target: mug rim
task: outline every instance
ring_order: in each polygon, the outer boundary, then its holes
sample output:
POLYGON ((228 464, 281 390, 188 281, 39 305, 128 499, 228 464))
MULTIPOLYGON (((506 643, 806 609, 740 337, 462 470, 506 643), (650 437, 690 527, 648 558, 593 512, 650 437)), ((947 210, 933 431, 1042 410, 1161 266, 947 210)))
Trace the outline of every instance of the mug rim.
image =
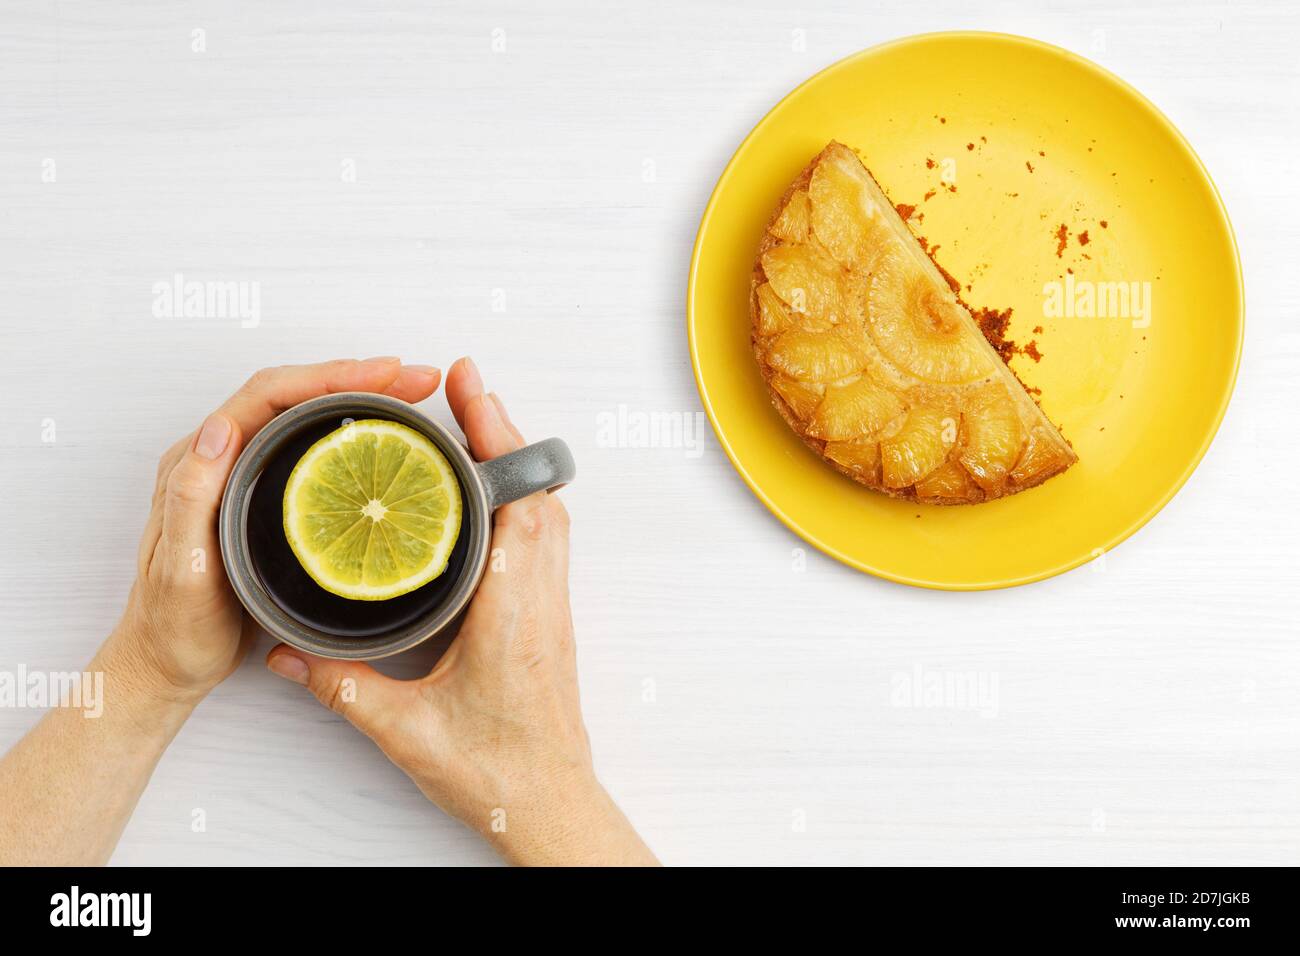
POLYGON ((448 429, 414 405, 389 396, 362 392, 340 392, 310 399, 283 412, 261 429, 243 449, 226 483, 219 514, 220 550, 228 581, 243 606, 273 638, 314 655, 342 660, 377 660, 411 649, 443 631, 466 608, 486 569, 489 552, 491 517, 488 490, 470 453, 448 429), (347 638, 312 627, 285 611, 267 590, 253 566, 249 550, 247 527, 253 488, 269 462, 300 430, 324 419, 336 417, 365 417, 373 413, 413 428, 431 440, 449 459, 461 487, 465 507, 472 508, 466 559, 454 587, 445 601, 389 634, 366 638, 347 638))

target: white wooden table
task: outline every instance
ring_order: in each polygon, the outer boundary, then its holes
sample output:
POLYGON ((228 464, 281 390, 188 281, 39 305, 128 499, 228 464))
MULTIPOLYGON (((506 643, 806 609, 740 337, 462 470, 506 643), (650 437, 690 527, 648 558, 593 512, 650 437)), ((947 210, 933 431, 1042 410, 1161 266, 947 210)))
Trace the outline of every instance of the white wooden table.
MULTIPOLYGON (((1291 3, 999 3, 981 17, 965 3, 647 3, 598 14, 580 3, 180 3, 9 0, 0 14, 0 329, 4 358, 0 483, 0 667, 66 670, 83 666, 122 608, 159 453, 260 365, 392 353, 440 365, 471 352, 529 436, 563 435, 579 457, 580 479, 564 494, 574 516, 573 586, 585 710, 602 777, 654 848, 671 863, 1288 863, 1300 856, 1300 637, 1297 509, 1276 506, 1300 487, 1294 413, 1300 406, 1300 298, 1294 277, 1300 222, 1298 14, 1291 3), (1217 440, 1193 479, 1155 521, 1096 566, 1014 591, 962 595, 910 590, 855 573, 802 544, 763 509, 733 472, 701 417, 684 341, 683 291, 697 219, 725 160, 762 112, 807 75, 856 50, 899 35, 960 26, 1029 34, 1090 56, 1138 86, 1182 128, 1216 178, 1238 231, 1248 286, 1248 336, 1237 394, 1217 440), (151 287, 174 277, 259 283, 259 322, 156 318, 151 287), (699 449, 605 447, 599 424, 622 403, 633 413, 687 413, 703 427, 699 449), (917 674, 983 676, 988 708, 891 707, 891 691, 917 674)), ((113 860, 117 863, 488 864, 491 852, 431 806, 363 737, 261 665, 265 645, 204 704, 164 758, 113 860), (193 810, 206 811, 206 832, 192 832, 193 810)), ((0 709, 0 748, 17 739, 38 715, 0 709)), ((395 668, 412 675, 430 659, 416 653, 395 668)))

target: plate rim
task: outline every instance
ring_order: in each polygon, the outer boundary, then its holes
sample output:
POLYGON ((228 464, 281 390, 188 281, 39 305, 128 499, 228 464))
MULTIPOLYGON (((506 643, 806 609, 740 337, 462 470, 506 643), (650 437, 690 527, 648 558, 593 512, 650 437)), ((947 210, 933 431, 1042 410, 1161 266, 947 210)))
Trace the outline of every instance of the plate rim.
POLYGON ((769 497, 738 457, 719 422, 701 369, 696 334, 696 290, 704 236, 718 205, 719 194, 731 178, 745 148, 790 99, 825 76, 894 47, 921 44, 941 39, 991 39, 1005 41, 1062 57, 1127 93, 1175 138, 1210 189, 1231 246, 1236 303, 1234 319, 1236 328, 1232 366, 1211 424, 1202 441, 1178 477, 1151 507, 1100 547, 1105 555, 1143 528, 1177 495, 1203 460, 1218 433, 1235 390, 1244 345, 1245 325, 1245 295, 1240 250, 1233 225, 1220 191, 1204 162, 1181 131, 1149 98, 1118 75, 1087 58, 1059 46, 1030 37, 997 31, 959 30, 913 34, 876 44, 841 58, 812 74, 780 98, 744 136, 724 167, 704 207, 691 253, 686 300, 686 320, 689 351, 697 390, 716 437, 736 472, 767 510, 796 535, 826 555, 854 569, 893 583, 931 590, 954 591, 997 590, 1031 584, 1061 575, 1093 560, 1096 550, 1022 576, 985 581, 954 581, 933 580, 897 573, 851 556, 803 529, 769 497))

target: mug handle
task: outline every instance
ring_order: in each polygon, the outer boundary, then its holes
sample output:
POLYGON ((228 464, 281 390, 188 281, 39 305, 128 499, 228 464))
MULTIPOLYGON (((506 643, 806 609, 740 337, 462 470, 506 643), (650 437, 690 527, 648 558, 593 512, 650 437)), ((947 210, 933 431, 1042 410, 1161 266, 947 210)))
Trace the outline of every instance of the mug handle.
POLYGON ((487 491, 489 510, 494 511, 499 507, 540 491, 551 492, 571 482, 575 476, 576 467, 572 454, 564 441, 553 436, 477 465, 478 473, 487 491))

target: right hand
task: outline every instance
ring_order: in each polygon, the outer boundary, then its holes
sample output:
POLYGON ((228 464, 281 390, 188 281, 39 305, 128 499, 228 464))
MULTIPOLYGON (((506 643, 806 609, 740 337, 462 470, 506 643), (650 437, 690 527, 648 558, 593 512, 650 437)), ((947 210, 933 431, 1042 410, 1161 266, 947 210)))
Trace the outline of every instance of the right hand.
MULTIPOLYGON (((319 700, 373 739, 437 806, 482 834, 510 862, 550 864, 653 864, 657 861, 598 782, 579 705, 574 637, 568 597, 569 518, 558 497, 542 492, 499 508, 494 517, 490 564, 455 640, 429 675, 413 682, 390 679, 366 664, 319 658, 281 644, 270 652, 267 664, 274 673, 307 686, 319 700)), ((512 451, 525 444, 496 395, 484 394, 482 380, 470 359, 460 359, 449 372, 446 383, 447 401, 480 462, 512 451)))

